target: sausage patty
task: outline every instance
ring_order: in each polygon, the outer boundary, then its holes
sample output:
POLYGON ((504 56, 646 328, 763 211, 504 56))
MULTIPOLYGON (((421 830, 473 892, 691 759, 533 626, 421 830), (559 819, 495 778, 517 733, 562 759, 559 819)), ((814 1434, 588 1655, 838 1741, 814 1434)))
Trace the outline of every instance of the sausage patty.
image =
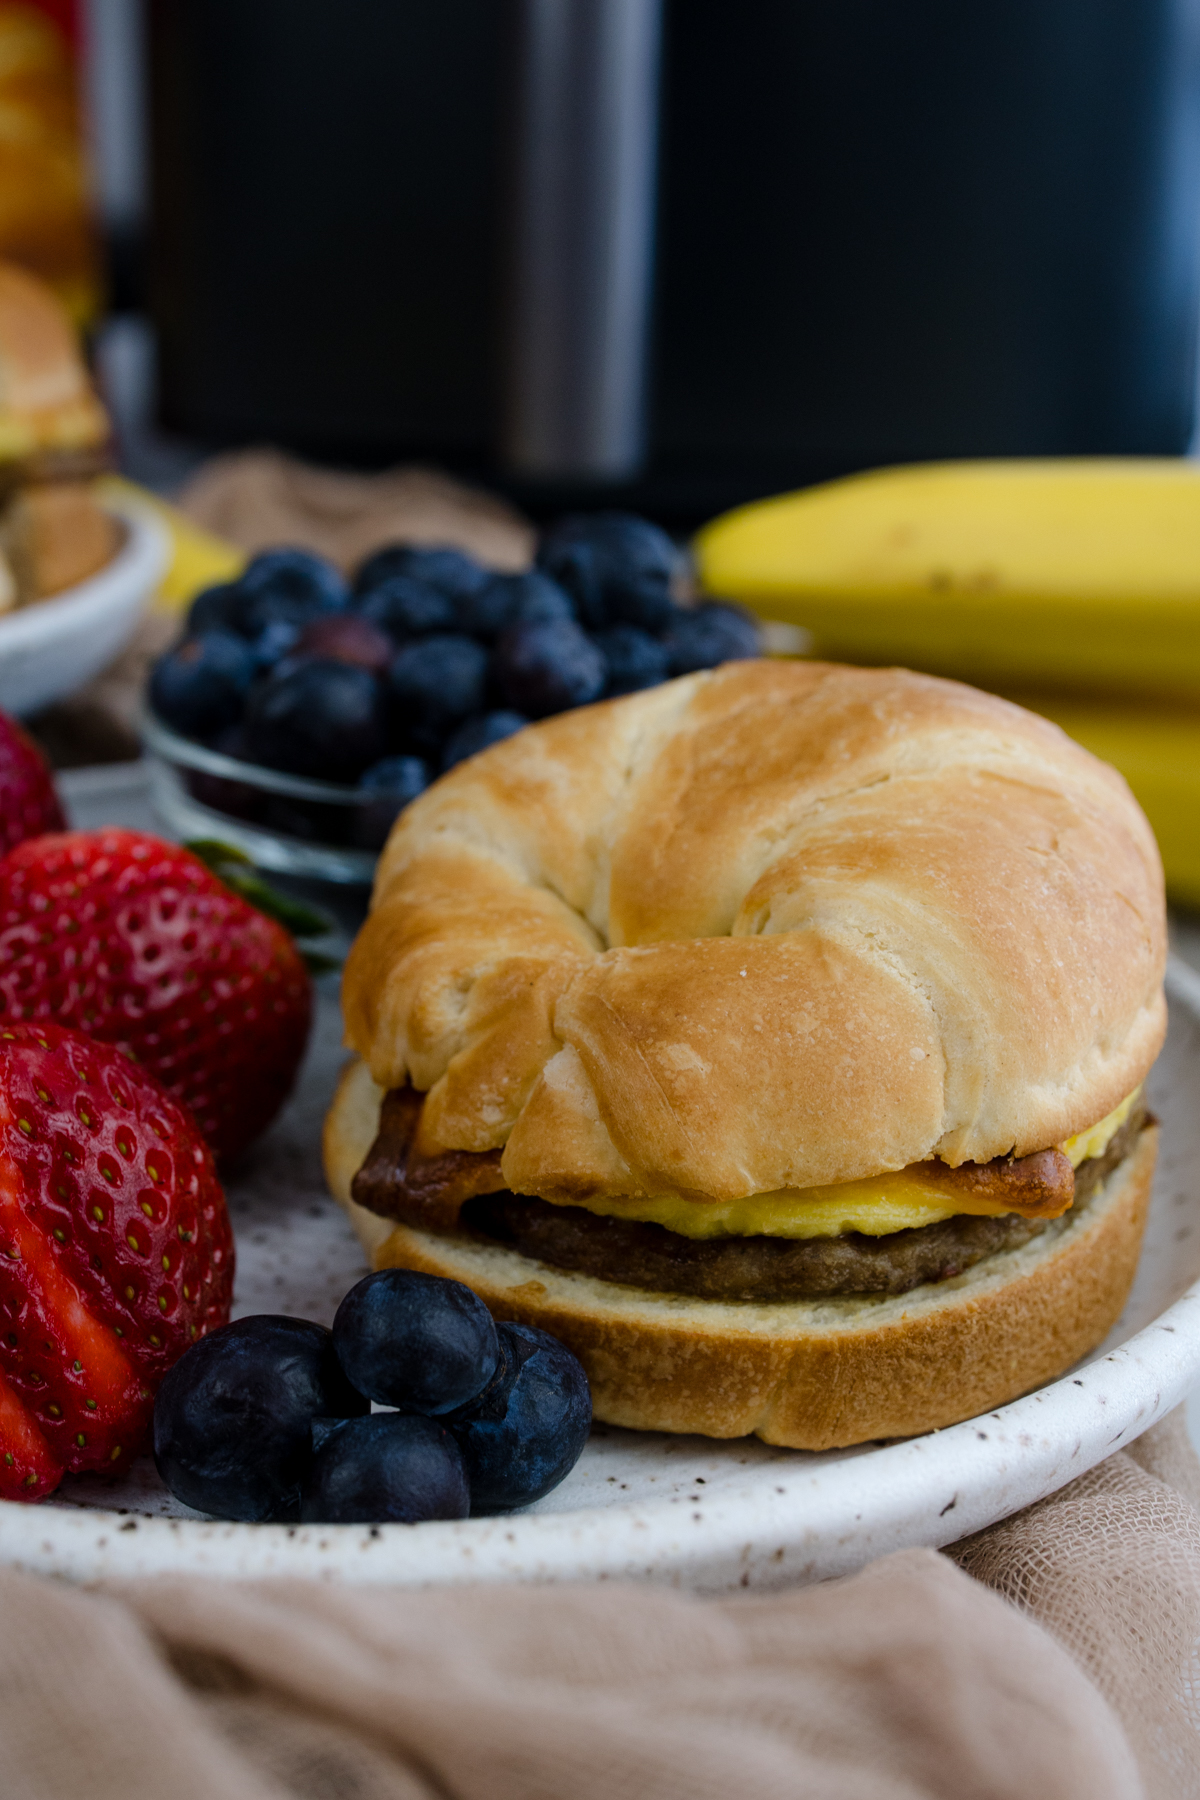
MULTIPOLYGON (((1047 1220, 1012 1214, 996 1216, 957 1215, 937 1223, 876 1237, 854 1232, 832 1237, 797 1239, 761 1236, 690 1239, 659 1225, 626 1220, 503 1192, 468 1199, 461 1211, 461 1226, 473 1233, 509 1244, 533 1259, 623 1285, 717 1300, 769 1301, 862 1294, 901 1294, 923 1283, 947 1280, 989 1256, 1017 1248, 1047 1228, 1047 1220)), ((1085 1161, 1076 1172, 1073 1211, 1077 1211, 1132 1149, 1147 1116, 1140 1110, 1119 1129, 1102 1155, 1085 1161)))

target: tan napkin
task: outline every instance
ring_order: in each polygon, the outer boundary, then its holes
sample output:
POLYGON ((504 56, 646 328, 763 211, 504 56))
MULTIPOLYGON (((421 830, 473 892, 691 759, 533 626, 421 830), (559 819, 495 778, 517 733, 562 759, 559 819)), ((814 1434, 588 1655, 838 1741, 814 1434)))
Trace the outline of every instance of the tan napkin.
POLYGON ((374 474, 355 474, 314 466, 268 448, 223 454, 204 464, 178 496, 178 505, 200 525, 252 553, 274 545, 296 544, 316 551, 349 569, 381 544, 396 541, 460 547, 485 564, 507 570, 523 569, 532 561, 535 541, 534 528, 501 499, 435 471, 409 466, 374 474))
POLYGON ((542 1800, 1102 1800, 1186 1800, 1200 1793, 1200 1517, 1193 1508, 1200 1472, 1178 1416, 1044 1504, 955 1548, 956 1560, 921 1550, 888 1557, 852 1578, 775 1596, 708 1601, 645 1586, 479 1587, 417 1593, 296 1583, 236 1584, 165 1578, 88 1592, 10 1572, 0 1575, 0 1763, 9 1800, 542 1800))

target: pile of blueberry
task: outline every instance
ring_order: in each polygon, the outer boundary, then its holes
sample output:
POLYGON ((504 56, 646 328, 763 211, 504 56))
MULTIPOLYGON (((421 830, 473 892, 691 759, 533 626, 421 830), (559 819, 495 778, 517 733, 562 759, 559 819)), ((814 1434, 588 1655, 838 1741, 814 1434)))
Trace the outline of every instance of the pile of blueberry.
POLYGON ((592 1401, 583 1367, 558 1339, 532 1327, 495 1323, 477 1296, 462 1283, 395 1268, 366 1277, 345 1296, 330 1330, 312 1322, 276 1315, 245 1317, 196 1342, 172 1368, 159 1389, 154 1412, 154 1456, 160 1474, 176 1498, 201 1511, 232 1520, 328 1523, 407 1523, 506 1512, 537 1500, 560 1483, 579 1458, 588 1437, 592 1401), (370 1402, 398 1410, 371 1413, 370 1402))
MULTIPOLYGON (((533 571, 497 575, 456 549, 389 546, 368 557, 349 586, 337 569, 305 550, 277 549, 258 555, 236 582, 208 589, 192 603, 183 640, 157 662, 149 682, 152 710, 174 731, 244 762, 356 789, 371 797, 356 813, 350 834, 366 848, 380 844, 399 810, 439 774, 530 721, 760 652, 758 630, 749 613, 721 602, 681 607, 672 595, 679 557, 670 537, 647 521, 627 514, 569 517, 544 534, 533 571)), ((224 811, 306 838, 339 836, 333 811, 257 793, 249 784, 201 776, 196 796, 224 811)))

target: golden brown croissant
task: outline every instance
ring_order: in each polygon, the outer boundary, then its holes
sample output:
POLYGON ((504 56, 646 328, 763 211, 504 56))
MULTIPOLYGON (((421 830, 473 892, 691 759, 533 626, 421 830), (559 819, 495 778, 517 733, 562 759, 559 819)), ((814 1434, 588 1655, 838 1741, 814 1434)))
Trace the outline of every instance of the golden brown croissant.
MULTIPOLYGON (((539 724, 458 767, 404 813, 380 862, 371 914, 346 965, 347 1037, 367 1066, 345 1083, 326 1140, 331 1180, 344 1197, 376 1134, 382 1093, 410 1087, 426 1097, 412 1116, 426 1211, 387 1207, 400 1222, 379 1256, 462 1272, 495 1308, 573 1336, 599 1388, 601 1417, 678 1429, 761 1432, 779 1442, 820 1444, 922 1428, 992 1404, 1060 1370, 1108 1330, 1132 1277, 1153 1164, 1153 1132, 1137 1128, 1088 1205, 977 1257, 948 1253, 907 1301, 811 1286, 783 1303, 696 1298, 711 1288, 646 1293, 656 1242, 629 1231, 705 1237, 704 1209, 731 1207, 729 1233, 809 1236, 796 1204, 850 1195, 878 1177, 919 1183, 921 1163, 982 1165, 1065 1146, 1111 1116, 1115 1132, 1163 1041, 1165 930, 1161 871, 1152 834, 1121 778, 1042 719, 961 685, 905 672, 768 660, 737 664, 539 724), (552 1245, 556 1213, 511 1221, 470 1198, 489 1186, 600 1217, 611 1260, 553 1270, 519 1249, 526 1227, 552 1245), (701 1406, 686 1367, 701 1343, 727 1375, 701 1406), (817 1403, 811 1337, 819 1315, 823 1368, 858 1390, 817 1403), (439 1156, 454 1165, 456 1188, 435 1192, 439 1156), (584 1269, 599 1266, 634 1271, 602 1281, 584 1269), (902 1318, 901 1352, 881 1349, 902 1318), (979 1334, 974 1368, 963 1362, 972 1329, 979 1334)), ((982 1180, 944 1186, 937 1222, 956 1212, 1010 1216, 982 1180)))

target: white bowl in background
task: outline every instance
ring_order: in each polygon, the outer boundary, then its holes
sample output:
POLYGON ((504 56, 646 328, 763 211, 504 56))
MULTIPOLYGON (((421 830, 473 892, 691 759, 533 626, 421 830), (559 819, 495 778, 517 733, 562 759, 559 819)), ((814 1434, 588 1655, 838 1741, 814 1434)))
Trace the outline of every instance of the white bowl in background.
POLYGON ((146 510, 120 503, 106 507, 124 525, 124 541, 114 558, 96 574, 54 596, 0 616, 0 709, 24 717, 78 689, 113 661, 128 642, 169 561, 170 548, 167 530, 146 510))

